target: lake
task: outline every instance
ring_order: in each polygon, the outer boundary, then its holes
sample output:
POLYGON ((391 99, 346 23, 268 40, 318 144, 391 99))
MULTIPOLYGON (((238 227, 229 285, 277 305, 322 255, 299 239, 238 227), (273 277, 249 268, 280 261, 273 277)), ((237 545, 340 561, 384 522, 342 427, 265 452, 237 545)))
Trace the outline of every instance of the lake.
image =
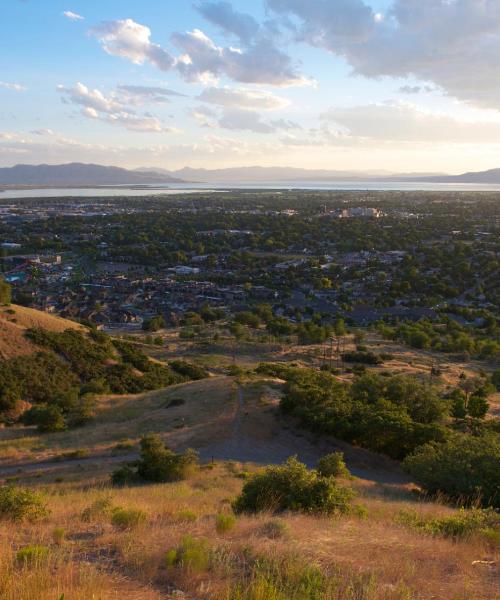
POLYGON ((278 181, 274 182, 189 183, 179 184, 152 185, 148 187, 122 186, 110 186, 95 188, 48 188, 0 191, 0 199, 64 197, 98 197, 137 196, 185 194, 200 193, 210 193, 227 190, 283 190, 302 189, 306 190, 383 191, 440 191, 444 192, 475 191, 500 191, 500 184, 480 184, 440 183, 373 181, 360 182, 356 181, 278 181))

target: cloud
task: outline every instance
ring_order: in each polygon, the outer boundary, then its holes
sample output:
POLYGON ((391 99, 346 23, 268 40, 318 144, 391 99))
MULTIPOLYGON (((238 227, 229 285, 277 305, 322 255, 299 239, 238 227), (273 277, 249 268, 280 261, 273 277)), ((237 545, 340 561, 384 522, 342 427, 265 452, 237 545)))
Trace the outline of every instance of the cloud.
POLYGON ((250 131, 255 133, 268 134, 275 133, 280 130, 287 130, 301 128, 296 123, 282 119, 271 121, 264 121, 259 113, 254 111, 240 108, 230 107, 224 107, 222 112, 217 121, 219 127, 231 130, 250 131))
POLYGON ((227 87, 221 88, 211 87, 205 89, 197 98, 204 102, 220 106, 252 109, 273 110, 287 107, 290 103, 287 99, 277 96, 270 92, 262 90, 236 89, 232 89, 227 87))
POLYGON ((373 104, 350 107, 334 107, 322 115, 323 122, 333 124, 337 126, 335 134, 338 140, 342 137, 344 143, 346 139, 369 140, 382 142, 451 143, 500 143, 500 121, 484 122, 469 122, 443 115, 425 112, 410 104, 398 103, 387 103, 383 104, 373 104))
POLYGON ((175 62, 170 53, 159 45, 150 42, 151 32, 149 28, 130 19, 107 21, 90 30, 90 34, 97 38, 102 47, 108 54, 125 58, 138 65, 149 63, 163 71, 171 69, 175 62))
POLYGON ((196 29, 190 32, 172 34, 172 42, 181 50, 182 54, 177 60, 176 67, 182 76, 189 82, 204 81, 212 82, 224 75, 235 81, 246 83, 266 84, 280 86, 303 85, 308 83, 306 79, 297 73, 289 56, 275 47, 271 40, 263 39, 244 48, 224 47, 217 46, 213 41, 200 30, 196 29))
POLYGON ((99 120, 110 124, 122 126, 131 131, 157 133, 173 133, 179 131, 174 128, 164 126, 160 119, 150 114, 138 114, 124 102, 131 96, 121 97, 114 94, 107 96, 97 89, 90 89, 80 82, 71 88, 60 85, 57 89, 62 95, 64 102, 79 106, 83 115, 88 118, 99 120))
POLYGON ((477 106, 500 110, 500 87, 498 83, 498 65, 500 61, 500 2, 496 0, 394 0, 386 14, 379 17, 365 1, 356 0, 267 0, 267 7, 282 17, 284 24, 293 24, 296 37, 314 46, 321 47, 345 59, 357 74, 372 78, 389 77, 414 77, 424 82, 433 82, 449 95, 477 106))
POLYGON ((0 88, 1 88, 18 92, 26 91, 26 87, 20 84, 16 83, 6 82, 0 81, 0 88))
POLYGON ((180 97, 185 97, 185 95, 170 89, 157 86, 117 85, 117 94, 121 96, 122 102, 135 105, 168 103, 171 96, 180 97))
POLYGON ((248 43, 257 36, 260 30, 260 24, 250 15, 235 11, 231 4, 225 1, 219 2, 202 2, 196 6, 197 10, 208 20, 219 27, 224 31, 236 35, 243 43, 248 43))
POLYGON ((64 11, 62 14, 67 18, 72 21, 77 21, 84 20, 84 17, 78 14, 71 11, 64 11))
POLYGON ((243 83, 254 83, 280 86, 303 85, 310 83, 307 79, 298 73, 290 57, 277 47, 269 37, 262 37, 243 44, 241 48, 219 46, 199 29, 182 33, 173 33, 171 37, 172 43, 178 48, 180 55, 175 57, 166 49, 159 45, 151 42, 151 30, 146 26, 129 19, 114 21, 108 21, 90 30, 90 34, 97 38, 102 47, 108 54, 125 58, 138 65, 148 63, 163 71, 175 68, 187 82, 216 82, 222 75, 243 83))

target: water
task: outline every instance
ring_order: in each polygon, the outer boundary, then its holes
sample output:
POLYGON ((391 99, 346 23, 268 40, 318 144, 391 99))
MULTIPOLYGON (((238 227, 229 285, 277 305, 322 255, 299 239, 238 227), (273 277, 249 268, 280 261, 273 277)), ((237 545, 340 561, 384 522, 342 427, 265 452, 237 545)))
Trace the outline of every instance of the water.
POLYGON ((153 185, 145 187, 125 186, 109 186, 97 188, 47 188, 20 190, 10 190, 0 191, 0 199, 64 197, 107 197, 165 195, 201 193, 210 193, 227 190, 285 190, 302 189, 306 190, 371 191, 436 191, 449 192, 500 191, 500 184, 444 183, 373 181, 277 181, 275 182, 244 182, 196 183, 153 185))

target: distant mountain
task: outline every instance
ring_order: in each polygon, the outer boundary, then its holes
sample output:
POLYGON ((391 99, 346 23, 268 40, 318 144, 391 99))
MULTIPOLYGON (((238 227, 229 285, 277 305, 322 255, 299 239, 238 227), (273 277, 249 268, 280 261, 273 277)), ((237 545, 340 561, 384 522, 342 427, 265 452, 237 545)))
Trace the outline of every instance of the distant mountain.
POLYGON ((78 163, 70 163, 58 165, 29 165, 21 164, 8 168, 0 168, 0 185, 29 185, 52 186, 73 186, 116 185, 139 185, 173 183, 183 183, 183 180, 175 178, 168 174, 155 171, 138 172, 117 167, 78 163))
POLYGON ((193 181, 214 182, 262 182, 285 181, 330 180, 340 180, 366 178, 375 178, 387 176, 387 172, 360 173, 362 172, 294 168, 286 167, 268 167, 251 166, 247 167, 240 167, 210 170, 206 169, 196 169, 188 167, 175 171, 170 172, 171 175, 193 181))
POLYGON ((336 181, 351 181, 355 182, 372 181, 393 181, 410 180, 430 176, 440 176, 440 173, 423 173, 393 174, 389 171, 351 171, 316 169, 308 169, 285 167, 268 167, 250 166, 219 169, 209 169, 185 167, 179 170, 173 171, 153 167, 136 169, 137 172, 151 171, 197 182, 214 183, 224 183, 228 184, 241 182, 264 183, 280 182, 321 181, 327 182, 336 181))
POLYGON ((445 175, 420 177, 415 180, 419 181, 423 181, 435 183, 468 183, 491 184, 500 184, 500 168, 477 172, 469 172, 458 175, 445 175))

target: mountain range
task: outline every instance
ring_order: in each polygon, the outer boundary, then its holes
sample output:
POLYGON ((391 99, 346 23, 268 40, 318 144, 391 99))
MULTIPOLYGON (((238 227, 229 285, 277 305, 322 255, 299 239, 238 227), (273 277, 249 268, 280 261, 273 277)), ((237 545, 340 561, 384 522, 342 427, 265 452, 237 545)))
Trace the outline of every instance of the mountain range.
POLYGON ((0 185, 9 186, 25 185, 30 186, 68 186, 131 185, 140 185, 174 183, 184 183, 183 181, 158 171, 133 171, 117 167, 78 163, 69 163, 60 165, 49 165, 45 164, 35 165, 20 164, 9 168, 0 168, 0 185))
POLYGON ((118 167, 78 163, 70 163, 59 165, 32 165, 20 164, 13 167, 0 168, 0 186, 49 186, 61 187, 131 185, 147 185, 177 183, 216 183, 220 184, 290 182, 322 181, 327 182, 343 181, 364 182, 390 182, 457 183, 500 184, 500 168, 477 172, 470 172, 458 175, 449 175, 437 173, 414 173, 392 174, 388 171, 376 171, 366 172, 280 167, 263 167, 255 166, 218 169, 208 169, 184 167, 178 170, 168 170, 154 167, 131 170, 118 167))

